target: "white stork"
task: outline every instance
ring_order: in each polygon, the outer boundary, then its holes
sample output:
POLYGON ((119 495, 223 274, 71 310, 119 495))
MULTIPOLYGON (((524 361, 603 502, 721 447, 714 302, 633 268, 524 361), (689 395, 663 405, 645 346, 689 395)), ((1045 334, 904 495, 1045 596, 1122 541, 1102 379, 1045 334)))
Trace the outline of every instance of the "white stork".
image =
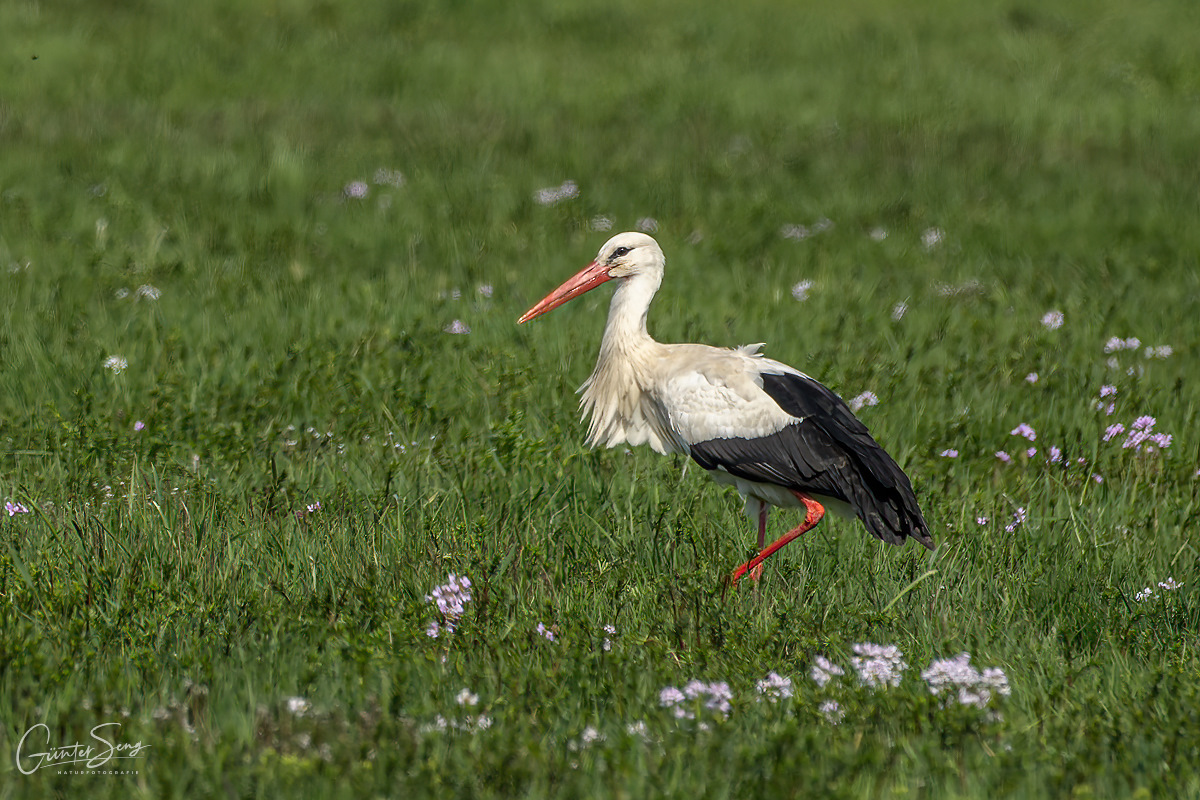
POLYGON ((748 572, 757 579, 763 560, 819 523, 827 507, 845 516, 856 515, 874 537, 899 546, 910 536, 931 550, 934 546, 908 477, 875 440, 842 399, 819 382, 791 367, 758 354, 761 344, 729 349, 697 344, 661 344, 649 336, 646 326, 648 308, 662 281, 666 257, 653 237, 628 231, 613 237, 601 247, 594 260, 519 318, 522 324, 608 281, 617 281, 595 368, 581 388, 581 410, 589 418, 588 445, 648 444, 659 453, 686 453, 720 483, 734 486, 746 500, 746 514, 758 520, 758 554, 732 573, 734 583, 748 572), (770 505, 807 510, 804 522, 764 549, 767 516, 770 505))

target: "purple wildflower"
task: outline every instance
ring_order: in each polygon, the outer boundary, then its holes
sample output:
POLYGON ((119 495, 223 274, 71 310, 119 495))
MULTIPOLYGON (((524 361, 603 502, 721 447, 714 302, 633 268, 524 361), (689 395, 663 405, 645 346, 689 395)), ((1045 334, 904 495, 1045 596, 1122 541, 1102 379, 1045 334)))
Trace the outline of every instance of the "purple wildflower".
POLYGON ((1036 432, 1032 427, 1025 423, 1021 423, 1009 433, 1012 435, 1017 435, 1022 436, 1031 442, 1036 440, 1036 432))
POLYGON ((766 678, 757 682, 756 687, 758 694, 773 703, 793 696, 792 679, 781 676, 774 672, 770 672, 766 678))
POLYGON ((816 655, 810 674, 812 679, 818 686, 823 688, 828 682, 839 676, 844 675, 844 670, 821 655, 816 655))
POLYGON ((957 699, 960 704, 984 708, 989 704, 994 694, 1006 696, 1011 692, 1006 676, 1000 668, 987 668, 981 673, 970 664, 970 655, 964 652, 953 658, 933 661, 927 669, 921 673, 932 695, 939 695, 944 691, 951 692, 957 689, 957 699))
POLYGON ((732 709, 732 693, 728 684, 724 682, 717 682, 706 684, 698 680, 691 680, 681 689, 674 687, 666 687, 660 691, 660 706, 671 709, 677 719, 694 719, 695 715, 683 705, 689 701, 701 700, 705 709, 717 712, 727 717, 732 709))
POLYGON ((951 458, 957 458, 959 455, 959 451, 955 449, 946 449, 940 453, 940 457, 951 458))
POLYGON ((879 399, 872 391, 865 391, 850 400, 848 404, 852 411, 858 411, 864 407, 868 407, 878 405, 879 399))
POLYGON ((1039 380, 1039 376, 1037 372, 1031 372, 1025 377, 1025 381, 1031 384, 1036 384, 1039 380))
POLYGON ((434 603, 443 619, 442 625, 434 621, 426 628, 426 635, 432 638, 437 638, 442 630, 452 633, 456 624, 465 612, 465 606, 471 599, 470 589, 472 581, 466 576, 457 576, 453 574, 449 575, 447 583, 434 588, 430 595, 425 596, 426 601, 434 603))
POLYGON ((1103 442, 1108 442, 1115 437, 1125 432, 1125 426, 1119 423, 1117 423, 1107 427, 1105 433, 1102 438, 1103 442))
POLYGON ((7 500, 4 507, 7 514, 11 517, 17 514, 24 514, 31 513, 29 508, 19 503, 14 503, 7 500))
POLYGON ((873 688, 882 688, 899 686, 902 674, 908 665, 903 659, 903 653, 894 645, 880 645, 872 643, 860 643, 851 646, 856 655, 851 657, 851 663, 858 675, 860 681, 863 685, 873 688))
POLYGON ((1100 398, 1103 398, 1116 395, 1117 391, 1116 387, 1111 385, 1102 385, 1100 389, 1100 398))
POLYGON ((1052 310, 1045 313, 1040 321, 1048 330, 1055 330, 1062 326, 1064 320, 1064 316, 1062 312, 1058 310, 1052 310))
POLYGON ((1027 519, 1027 509, 1024 507, 1018 507, 1013 515, 1012 521, 1006 526, 1005 531, 1009 533, 1015 532, 1027 519))
POLYGON ((1140 340, 1135 337, 1131 337, 1127 339, 1122 339, 1119 337, 1111 337, 1106 343, 1104 349, 1104 353, 1111 353, 1123 350, 1135 350, 1139 348, 1141 344, 1140 340))
POLYGON ((1011 460, 1011 456, 1007 452, 1003 451, 997 451, 994 456, 1003 463, 1009 463, 1011 460))
POLYGON ((358 180, 349 183, 344 187, 343 194, 350 199, 362 199, 366 198, 369 192, 369 188, 366 182, 358 180))
POLYGON ((814 287, 814 281, 805 279, 798 282, 793 286, 791 292, 794 299, 800 302, 804 302, 808 299, 810 290, 814 287))
POLYGON ((844 716, 845 712, 841 710, 838 702, 834 700, 827 700, 820 705, 819 710, 825 717, 828 722, 835 725, 839 724, 844 716))

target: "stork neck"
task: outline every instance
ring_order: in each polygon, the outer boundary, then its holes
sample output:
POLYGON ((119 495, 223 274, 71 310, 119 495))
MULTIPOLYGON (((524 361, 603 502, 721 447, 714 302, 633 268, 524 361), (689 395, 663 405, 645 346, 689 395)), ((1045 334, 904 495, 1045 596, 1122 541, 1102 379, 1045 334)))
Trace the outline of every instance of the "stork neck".
POLYGON ((647 331, 646 322, 649 306, 661 282, 661 273, 643 273, 620 281, 613 296, 601 346, 602 353, 606 351, 635 349, 639 346, 652 341, 647 331))

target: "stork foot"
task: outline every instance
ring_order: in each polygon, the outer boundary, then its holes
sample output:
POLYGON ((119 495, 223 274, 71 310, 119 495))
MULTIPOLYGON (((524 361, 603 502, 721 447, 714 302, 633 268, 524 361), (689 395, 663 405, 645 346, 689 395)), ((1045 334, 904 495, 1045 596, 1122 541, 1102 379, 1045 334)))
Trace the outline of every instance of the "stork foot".
POLYGON ((761 577, 765 560, 781 548, 800 536, 815 527, 825 514, 825 509, 820 503, 804 494, 799 492, 795 492, 796 496, 803 502, 807 510, 806 517, 803 523, 785 534, 749 561, 737 568, 731 576, 730 583, 735 587, 740 579, 748 573, 756 583, 761 577))

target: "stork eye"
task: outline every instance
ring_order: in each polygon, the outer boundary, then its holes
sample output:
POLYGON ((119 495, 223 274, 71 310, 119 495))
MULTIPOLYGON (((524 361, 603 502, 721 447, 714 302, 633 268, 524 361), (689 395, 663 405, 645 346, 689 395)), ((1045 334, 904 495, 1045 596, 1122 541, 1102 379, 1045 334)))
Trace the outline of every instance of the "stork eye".
POLYGON ((611 257, 617 258, 622 257, 628 254, 632 249, 628 247, 623 246, 614 250, 611 257))

